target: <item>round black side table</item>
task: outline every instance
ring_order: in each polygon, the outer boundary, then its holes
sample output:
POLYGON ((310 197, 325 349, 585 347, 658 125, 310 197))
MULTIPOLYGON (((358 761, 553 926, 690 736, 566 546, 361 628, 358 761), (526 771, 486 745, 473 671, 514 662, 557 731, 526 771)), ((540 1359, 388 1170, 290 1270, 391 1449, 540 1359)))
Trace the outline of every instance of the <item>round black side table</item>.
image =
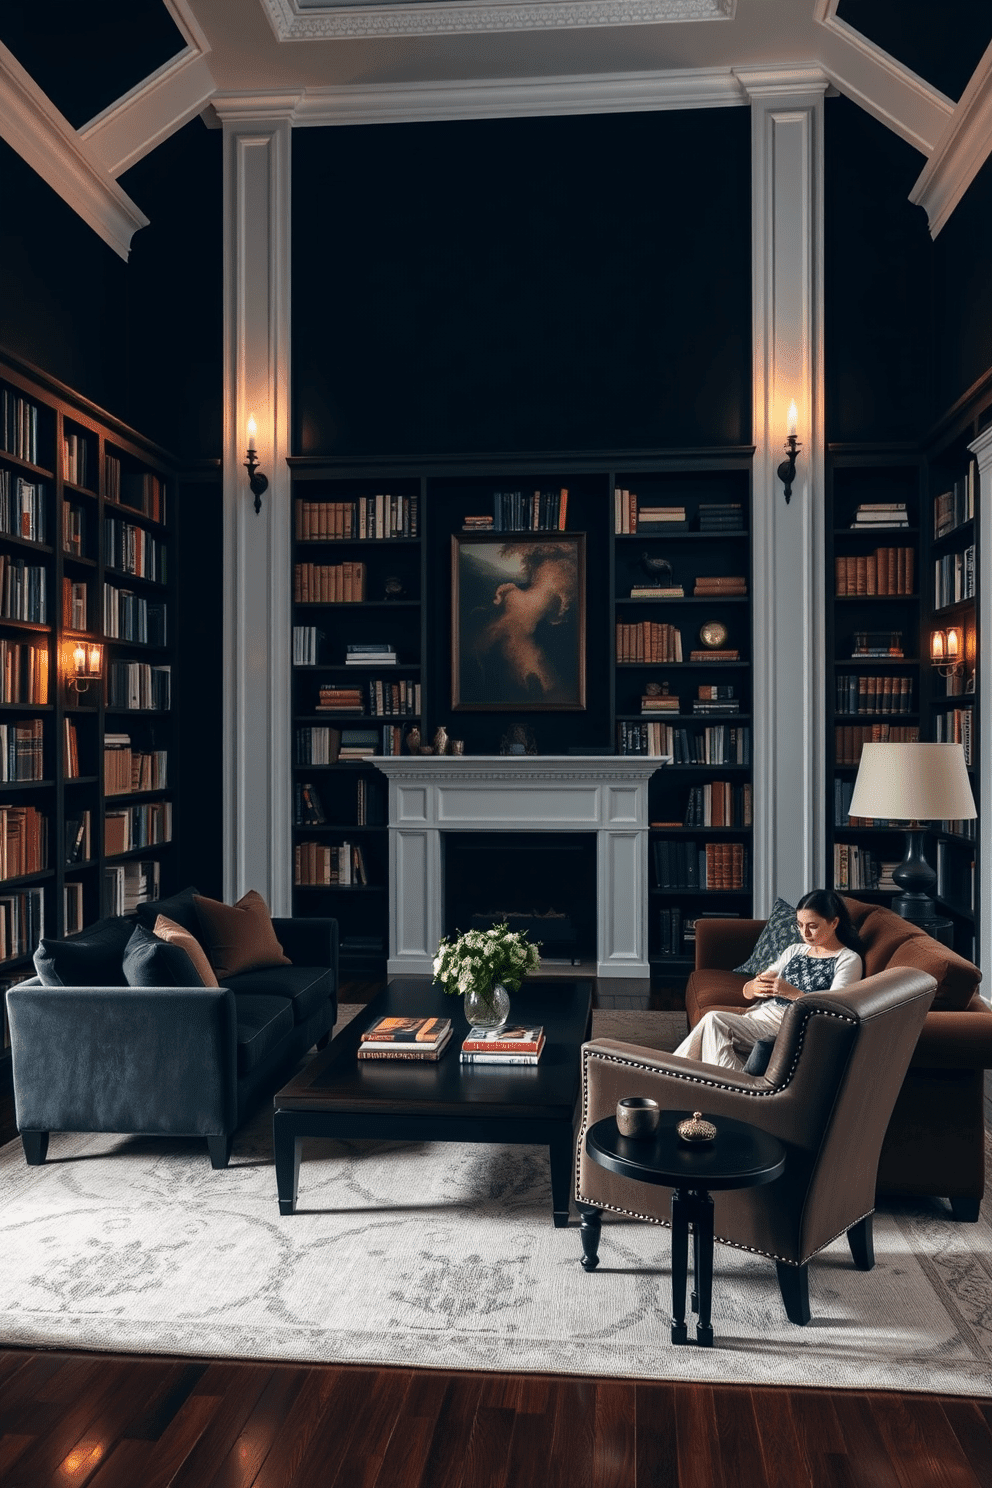
MULTIPOLYGON (((696 1343, 712 1347, 711 1308, 714 1234, 712 1190, 729 1190, 766 1185, 779 1177, 785 1166, 785 1148, 778 1139, 745 1122, 726 1117, 711 1117, 718 1135, 709 1143, 689 1144, 678 1138, 677 1125, 693 1113, 686 1111, 662 1111, 658 1131, 645 1138, 626 1138, 619 1133, 614 1116, 596 1122, 586 1134, 586 1152, 595 1163, 618 1175, 641 1182, 671 1187, 672 1273, 672 1307, 671 1340, 674 1345, 688 1342, 685 1308, 689 1225, 693 1231, 693 1287, 690 1306, 696 1314, 696 1343)), ((602 1210, 581 1205, 582 1266, 589 1272, 597 1267, 602 1210)))

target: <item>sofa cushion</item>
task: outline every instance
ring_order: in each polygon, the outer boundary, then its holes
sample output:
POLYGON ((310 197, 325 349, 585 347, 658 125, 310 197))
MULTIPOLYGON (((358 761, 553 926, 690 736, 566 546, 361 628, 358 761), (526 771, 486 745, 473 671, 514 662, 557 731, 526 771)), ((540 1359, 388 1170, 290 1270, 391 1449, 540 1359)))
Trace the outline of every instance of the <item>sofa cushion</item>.
POLYGON ((243 1075, 256 1068, 266 1057, 293 1029, 293 1012, 288 1000, 278 997, 246 994, 236 998, 238 1075, 243 1075))
POLYGON ((192 885, 166 899, 145 902, 138 905, 135 912, 138 922, 150 930, 154 930, 156 918, 161 914, 199 939, 200 935, 200 924, 193 898, 199 894, 199 890, 192 885))
POLYGON ((276 936, 265 901, 256 891, 250 890, 233 907, 199 895, 194 899, 201 926, 201 939, 219 980, 226 985, 231 977, 247 971, 280 965, 291 965, 276 936))
POLYGON ((977 987, 980 974, 975 966, 926 934, 916 934, 906 939, 894 948, 887 964, 891 967, 903 966, 920 969, 934 977, 938 985, 932 1006, 932 1010, 961 1011, 967 1007, 977 987))
POLYGON ((62 940, 42 938, 34 954, 34 965, 43 984, 55 986, 119 986, 123 984, 123 956, 136 922, 131 917, 115 916, 97 922, 79 934, 62 940))
POLYGON ((199 985, 214 987, 220 985, 202 946, 193 934, 161 913, 156 917, 152 934, 163 943, 169 943, 182 951, 192 964, 199 978, 199 985))
POLYGON ((286 997, 292 1005, 295 1025, 303 1024, 325 1002, 333 997, 335 991, 333 974, 329 968, 292 966, 267 968, 243 973, 227 979, 226 984, 240 999, 244 994, 286 997))
POLYGON ((885 907, 875 905, 856 927, 862 941, 866 976, 873 975, 889 966, 895 949, 909 940, 920 938, 921 932, 918 926, 885 907))
POLYGON ((686 1011, 690 1026, 694 1027, 705 1013, 713 1009, 740 1011, 753 1004, 747 1004, 743 996, 743 988, 747 979, 743 974, 719 969, 706 968, 693 971, 688 978, 685 997, 686 1011))
POLYGON ((134 929, 125 949, 123 960, 123 974, 128 985, 134 987, 201 987, 205 985, 191 958, 181 946, 161 939, 139 924, 134 929))
POLYGON ((778 897, 749 959, 734 969, 736 973, 752 978, 770 966, 787 946, 797 940, 798 936, 795 907, 778 897))

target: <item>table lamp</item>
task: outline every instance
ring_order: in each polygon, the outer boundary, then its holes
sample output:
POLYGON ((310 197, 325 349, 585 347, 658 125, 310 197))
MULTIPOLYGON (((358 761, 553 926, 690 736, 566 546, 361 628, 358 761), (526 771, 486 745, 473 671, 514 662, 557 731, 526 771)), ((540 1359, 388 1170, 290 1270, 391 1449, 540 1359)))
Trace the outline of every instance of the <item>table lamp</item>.
POLYGON ((924 843, 927 821, 976 819, 977 814, 961 743, 908 742, 904 743, 865 743, 849 808, 850 817, 905 822, 906 855, 891 876, 902 892, 892 903, 892 908, 907 920, 922 924, 940 918, 932 897, 936 886, 936 874, 925 858, 924 843))

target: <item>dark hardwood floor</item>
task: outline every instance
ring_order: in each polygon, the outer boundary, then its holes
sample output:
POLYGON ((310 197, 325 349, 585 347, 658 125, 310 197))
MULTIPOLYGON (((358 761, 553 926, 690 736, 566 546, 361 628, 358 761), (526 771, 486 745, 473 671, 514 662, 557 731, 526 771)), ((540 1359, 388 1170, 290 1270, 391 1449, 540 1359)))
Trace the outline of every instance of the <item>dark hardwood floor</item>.
MULTIPOLYGON (((0 1482, 4 1488, 44 1488, 85 1484, 89 1488, 808 1488, 988 1488, 992 1481, 992 1398, 722 1386, 552 1376, 233 1362, 0 1349, 0 1482)), ((366 1002, 382 983, 371 981, 342 986, 342 1001, 366 1002)), ((681 989, 655 985, 648 1006, 680 1008, 681 989)))

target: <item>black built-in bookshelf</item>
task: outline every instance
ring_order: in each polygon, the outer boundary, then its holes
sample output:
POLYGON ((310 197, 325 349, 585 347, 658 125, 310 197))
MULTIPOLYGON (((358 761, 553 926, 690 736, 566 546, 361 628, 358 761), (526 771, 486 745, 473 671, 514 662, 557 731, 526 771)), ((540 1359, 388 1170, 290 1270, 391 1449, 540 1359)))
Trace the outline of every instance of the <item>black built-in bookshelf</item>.
POLYGON ((172 463, 161 451, 61 385, 10 358, 0 363, 0 724, 6 755, 0 786, 0 982, 3 986, 32 973, 31 956, 40 933, 61 936, 176 886, 172 869, 177 827, 174 811, 175 711, 170 700, 176 619, 176 536, 172 463), (73 687, 74 652, 102 645, 102 676, 73 687))

